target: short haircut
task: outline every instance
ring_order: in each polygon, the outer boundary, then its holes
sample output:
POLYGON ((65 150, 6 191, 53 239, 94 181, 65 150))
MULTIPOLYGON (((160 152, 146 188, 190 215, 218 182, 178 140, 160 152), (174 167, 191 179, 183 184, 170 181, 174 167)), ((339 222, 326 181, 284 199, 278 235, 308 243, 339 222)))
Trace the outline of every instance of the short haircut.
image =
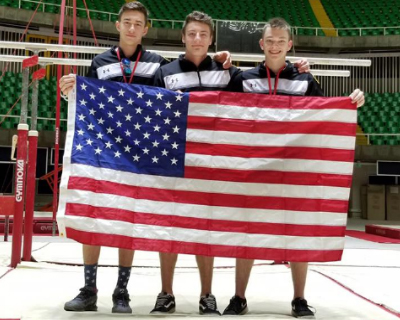
POLYGON ((292 35, 291 28, 288 22, 282 18, 278 17, 274 17, 276 18, 271 18, 265 25, 262 32, 262 39, 264 38, 267 28, 279 29, 286 30, 288 34, 290 40, 292 39, 292 35))
POLYGON ((121 21, 121 18, 124 12, 131 11, 137 11, 143 13, 145 20, 145 25, 147 25, 148 19, 148 12, 146 8, 141 2, 137 1, 132 1, 134 2, 129 2, 124 4, 120 9, 118 15, 118 21, 121 21))
POLYGON ((214 25, 212 19, 208 14, 198 11, 193 11, 193 12, 187 15, 182 29, 182 34, 186 34, 185 33, 187 25, 191 22, 198 22, 203 23, 209 26, 210 30, 210 34, 213 35, 214 29, 214 25))

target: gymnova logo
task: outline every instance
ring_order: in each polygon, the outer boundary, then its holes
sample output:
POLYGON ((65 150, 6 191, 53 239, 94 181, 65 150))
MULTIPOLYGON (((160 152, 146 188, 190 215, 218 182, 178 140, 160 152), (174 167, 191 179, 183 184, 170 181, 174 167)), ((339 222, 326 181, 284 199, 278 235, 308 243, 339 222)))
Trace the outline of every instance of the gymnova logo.
POLYGON ((17 202, 21 202, 22 200, 22 193, 24 178, 24 161, 22 160, 17 160, 17 170, 16 175, 17 173, 16 190, 16 200, 17 202))

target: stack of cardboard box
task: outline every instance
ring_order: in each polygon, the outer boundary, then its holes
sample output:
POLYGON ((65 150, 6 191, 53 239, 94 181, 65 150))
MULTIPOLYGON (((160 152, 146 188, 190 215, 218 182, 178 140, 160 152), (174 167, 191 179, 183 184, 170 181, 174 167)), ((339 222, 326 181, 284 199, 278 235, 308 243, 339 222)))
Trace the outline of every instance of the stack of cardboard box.
POLYGON ((361 187, 361 204, 362 218, 370 220, 383 220, 400 221, 400 185, 366 185, 361 187))

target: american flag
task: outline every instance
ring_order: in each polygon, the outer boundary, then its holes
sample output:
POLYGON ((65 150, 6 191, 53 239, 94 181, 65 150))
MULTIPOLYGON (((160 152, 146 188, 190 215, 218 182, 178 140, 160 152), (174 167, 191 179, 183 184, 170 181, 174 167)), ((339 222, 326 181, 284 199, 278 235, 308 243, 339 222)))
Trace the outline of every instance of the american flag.
POLYGON ((178 93, 159 88, 118 83, 77 77, 77 84, 69 100, 68 129, 65 150, 58 219, 60 234, 82 243, 132 249, 216 256, 288 261, 339 261, 343 250, 349 195, 352 179, 356 124, 356 107, 346 98, 297 97, 221 92, 178 93))

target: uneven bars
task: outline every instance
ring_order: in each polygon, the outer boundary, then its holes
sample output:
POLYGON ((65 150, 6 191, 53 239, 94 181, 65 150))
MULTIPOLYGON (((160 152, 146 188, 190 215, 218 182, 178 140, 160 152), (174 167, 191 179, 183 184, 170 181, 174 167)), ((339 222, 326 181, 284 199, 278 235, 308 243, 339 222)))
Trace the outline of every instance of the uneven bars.
MULTIPOLYGON (((44 51, 58 51, 67 52, 88 53, 99 54, 109 49, 109 47, 72 46, 66 45, 60 45, 36 43, 25 43, 4 41, 0 41, 0 48, 9 48, 35 51, 39 52, 44 51)), ((365 59, 341 59, 327 58, 305 57, 295 57, 289 56, 286 58, 292 62, 302 59, 307 59, 311 65, 317 64, 320 65, 335 65, 348 66, 371 67, 371 60, 365 59)), ((232 53, 232 60, 246 62, 255 62, 264 60, 264 55, 260 54, 240 54, 232 53)), ((150 51, 158 54, 166 58, 177 58, 184 52, 171 51, 149 50, 150 51)))
MULTIPOLYGON (((39 57, 39 63, 48 65, 52 64, 53 65, 62 65, 85 66, 91 66, 91 60, 73 59, 69 59, 61 58, 63 59, 53 58, 47 58, 39 57)), ((350 71, 346 70, 323 70, 311 69, 310 71, 313 75, 318 76, 325 76, 346 77, 350 77, 350 71)), ((18 62, 22 62, 26 57, 22 56, 0 55, 0 61, 18 62)), ((243 67, 242 70, 250 69, 247 67, 243 67)))

